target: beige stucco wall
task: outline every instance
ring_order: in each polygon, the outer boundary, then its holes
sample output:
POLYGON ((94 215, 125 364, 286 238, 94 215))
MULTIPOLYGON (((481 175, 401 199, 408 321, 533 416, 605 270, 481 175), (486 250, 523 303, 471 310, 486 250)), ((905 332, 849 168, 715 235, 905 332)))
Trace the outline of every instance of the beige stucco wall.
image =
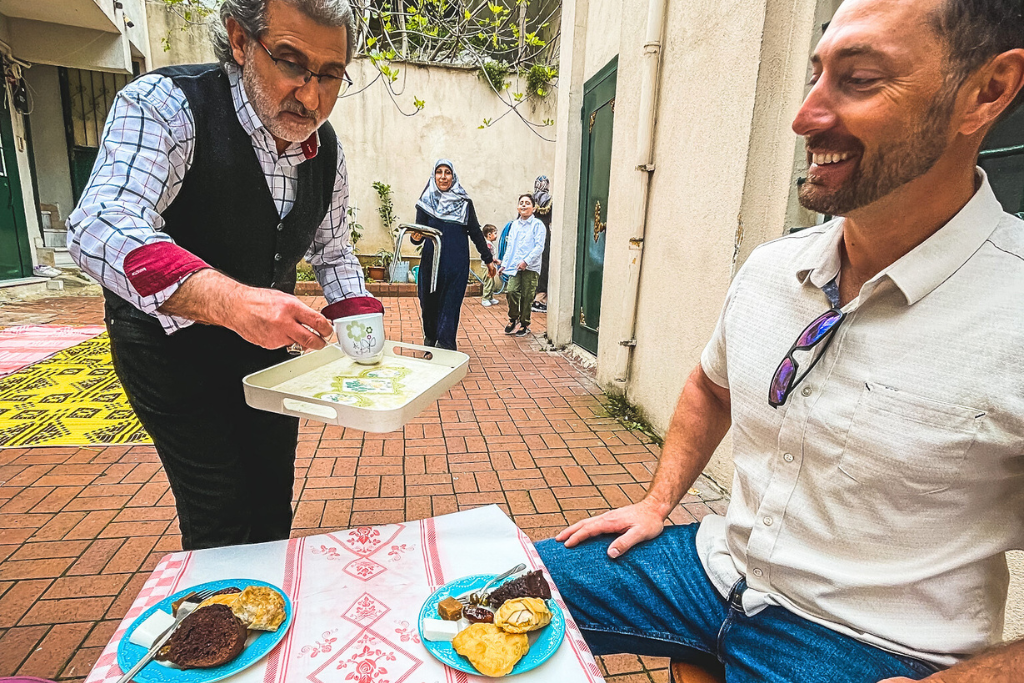
MULTIPOLYGON (((667 1, 654 154, 656 169, 651 182, 632 376, 626 388, 630 400, 642 408, 656 429, 666 430, 676 397, 711 333, 736 266, 754 244, 782 234, 787 211, 796 139, 787 126, 800 101, 815 11, 815 0, 762 0, 725 6, 710 0, 694 2, 667 1), (729 46, 727 60, 721 46, 729 46)), ((568 99, 581 98, 583 82, 616 55, 608 47, 619 47, 619 61, 597 377, 604 386, 611 386, 620 341, 629 338, 625 296, 630 253, 627 245, 641 209, 637 127, 647 2, 628 0, 611 10, 611 0, 576 2, 575 15, 588 17, 584 31, 570 12, 563 13, 563 41, 575 40, 577 54, 568 63, 563 42, 562 98, 568 80, 568 99)), ((552 253, 562 271, 552 294, 552 339, 561 345, 571 341, 571 317, 579 172, 578 128, 579 104, 560 115, 559 163, 554 223, 559 226, 552 253)), ((725 486, 732 480, 727 441, 714 459, 708 471, 725 486)))
POLYGON ((584 80, 590 79, 620 52, 621 29, 624 22, 636 23, 637 17, 624 16, 625 3, 621 0, 589 0, 586 9, 586 49, 584 53, 584 80))
MULTIPOLYGON (((555 144, 541 139, 512 113, 487 128, 478 129, 484 118, 497 119, 506 109, 473 70, 457 68, 397 65, 400 70, 398 103, 405 112, 412 111, 413 96, 425 101, 426 107, 416 116, 404 117, 379 81, 357 96, 342 98, 329 118, 342 141, 348 163, 352 204, 358 207, 358 219, 366 228, 356 251, 369 254, 391 243, 376 212, 379 203, 371 185, 376 180, 392 186, 395 211, 401 221, 414 221, 415 204, 430 175, 436 158, 448 158, 453 162, 461 182, 473 200, 481 223, 493 223, 499 227, 514 217, 518 194, 532 191, 535 176, 552 174, 555 144)), ((521 105, 520 110, 529 120, 538 122, 555 117, 555 93, 540 102, 521 105)), ((373 79, 373 67, 367 60, 359 59, 348 70, 358 88, 373 79)), ((554 127, 544 127, 538 133, 553 139, 554 127)))
MULTIPOLYGON (((655 151, 656 170, 651 185, 643 272, 641 276, 635 349, 627 394, 659 428, 666 429, 674 405, 663 397, 677 395, 714 327, 731 278, 755 245, 783 234, 797 137, 788 128, 803 96, 807 49, 813 29, 815 0, 762 0, 723 7, 713 2, 678 4, 671 0, 666 29, 655 151), (730 45, 727 69, 721 54, 721 45, 730 45), (665 325, 666 318, 679 324, 665 325)), ((626 225, 618 225, 610 213, 609 225, 623 230, 615 240, 609 227, 605 292, 616 291, 628 260, 626 225)), ((599 352, 599 381, 610 381, 619 339, 628 338, 628 331, 614 327, 603 332, 599 352)), ((707 468, 718 482, 728 484, 732 479, 731 444, 727 439, 707 468)), ((607 297, 602 303, 602 320, 618 320, 625 302, 607 297)), ((638 48, 629 59, 624 52, 619 61, 627 68, 638 63, 638 48)), ((631 198, 610 197, 611 213, 631 198)), ((635 175, 631 164, 620 165, 627 175, 635 175)), ((635 80, 623 73, 620 83, 635 80)))
MULTIPOLYGON (((549 276, 547 336, 558 345, 565 345, 571 342, 575 269, 575 218, 578 206, 582 128, 581 114, 588 41, 588 17, 590 0, 563 2, 561 14, 561 42, 558 102, 555 129, 556 139, 554 163, 554 172, 551 176, 552 208, 552 221, 549 276)), ((608 31, 605 35, 608 40, 617 43, 618 31, 611 27, 605 27, 608 31)))
POLYGON ((146 21, 148 29, 150 60, 148 64, 149 70, 177 64, 204 63, 215 61, 214 55, 205 26, 186 24, 178 13, 169 8, 165 3, 146 0, 146 21), (170 49, 165 50, 165 42, 170 49))

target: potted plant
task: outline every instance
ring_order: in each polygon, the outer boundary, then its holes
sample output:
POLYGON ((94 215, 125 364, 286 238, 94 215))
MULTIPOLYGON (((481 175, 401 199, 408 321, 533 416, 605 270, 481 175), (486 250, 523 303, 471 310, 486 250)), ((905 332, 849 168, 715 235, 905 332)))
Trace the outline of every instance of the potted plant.
POLYGON ((368 268, 368 276, 374 280, 383 282, 387 280, 389 270, 394 256, 393 252, 385 249, 381 249, 376 253, 374 262, 368 268))

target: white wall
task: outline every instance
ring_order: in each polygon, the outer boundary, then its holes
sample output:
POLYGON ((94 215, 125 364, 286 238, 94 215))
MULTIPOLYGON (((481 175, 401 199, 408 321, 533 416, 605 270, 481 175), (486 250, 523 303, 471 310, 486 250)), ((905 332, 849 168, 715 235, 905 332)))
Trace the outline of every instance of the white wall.
POLYGON ((29 62, 120 73, 132 73, 132 67, 130 40, 121 34, 31 20, 10 19, 10 47, 20 59, 29 62))
MULTIPOLYGON (((478 129, 485 118, 495 119, 507 110, 473 69, 399 64, 400 108, 410 113, 414 96, 426 102, 425 108, 415 116, 404 117, 379 81, 358 95, 340 100, 329 118, 343 144, 348 164, 352 204, 358 207, 358 221, 366 227, 362 241, 356 246, 359 253, 372 253, 391 244, 376 212, 379 203, 371 185, 376 180, 392 186, 395 211, 401 221, 412 222, 415 217, 415 204, 427 182, 436 159, 447 158, 453 162, 462 185, 473 200, 481 223, 495 223, 499 228, 516 215, 515 207, 519 193, 532 192, 535 176, 553 174, 555 143, 543 141, 512 113, 485 129, 478 129)), ((555 92, 539 103, 528 103, 519 107, 525 117, 536 122, 555 118, 555 92)), ((358 59, 348 70, 355 83, 353 92, 371 80, 375 72, 368 60, 358 59)), ((554 126, 538 130, 543 137, 554 138, 554 126)))
MULTIPOLYGON (((586 46, 583 79, 588 80, 598 72, 620 52, 621 32, 626 24, 637 24, 638 18, 642 20, 643 12, 638 16, 624 16, 624 7, 627 3, 622 0, 590 0, 586 7, 586 46)), ((646 7, 646 2, 639 6, 646 7)))
POLYGON ((213 62, 215 58, 205 26, 187 25, 178 14, 171 10, 165 3, 146 0, 145 5, 150 57, 147 66, 149 71, 169 65, 213 62), (165 40, 169 46, 169 50, 164 50, 165 40))
POLYGON ((30 118, 40 203, 58 205, 60 216, 52 216, 52 226, 59 227, 74 208, 64 117, 61 102, 57 67, 45 65, 35 65, 24 74, 32 96, 33 109, 30 118))

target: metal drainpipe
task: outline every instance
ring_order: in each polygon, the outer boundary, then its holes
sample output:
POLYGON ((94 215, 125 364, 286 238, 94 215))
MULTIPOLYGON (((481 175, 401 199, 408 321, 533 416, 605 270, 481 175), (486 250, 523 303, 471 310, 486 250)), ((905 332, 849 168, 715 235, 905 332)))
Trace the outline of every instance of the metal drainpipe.
POLYGON ((644 48, 644 59, 639 108, 639 126, 637 136, 637 156, 639 163, 635 169, 641 173, 641 195, 634 218, 631 222, 636 228, 628 243, 631 255, 623 305, 626 336, 619 342, 613 382, 624 392, 631 372, 632 352, 636 344, 635 337, 639 287, 643 256, 650 182, 651 176, 655 169, 653 162, 653 148, 663 27, 668 0, 649 0, 644 48))

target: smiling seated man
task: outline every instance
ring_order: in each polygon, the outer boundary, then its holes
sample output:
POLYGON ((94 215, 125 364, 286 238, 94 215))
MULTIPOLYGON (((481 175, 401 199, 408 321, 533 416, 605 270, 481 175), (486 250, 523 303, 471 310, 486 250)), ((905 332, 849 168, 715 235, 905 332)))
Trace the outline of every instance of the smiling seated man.
POLYGON ((1024 681, 1024 641, 1000 645, 1008 580, 1005 551, 1024 547, 1024 223, 1003 211, 976 159, 986 133, 1020 101, 1024 75, 1024 21, 1021 0, 847 0, 839 9, 813 54, 813 81, 792 128, 805 139, 810 169, 799 196, 804 207, 840 218, 756 248, 732 283, 716 330, 681 393, 653 483, 642 502, 581 521, 536 546, 592 650, 598 655, 623 652, 701 662, 721 661, 729 683, 764 681, 876 683, 893 677, 937 681, 1024 681), (664 521, 703 469, 731 425, 735 470, 731 502, 724 517, 710 514, 699 524, 664 527, 664 521))
POLYGON ((132 82, 117 95, 105 127, 94 172, 68 223, 71 253, 80 266, 103 284, 114 368, 132 406, 155 445, 174 494, 184 550, 286 539, 290 533, 298 419, 248 408, 243 395, 242 377, 287 359, 287 345, 322 349, 333 330, 329 319, 350 313, 384 310, 365 290, 361 269, 352 249, 346 217, 349 192, 344 153, 327 119, 348 79, 344 71, 353 54, 354 18, 348 0, 224 0, 212 37, 220 64, 176 66, 155 71, 132 82), (293 296, 297 263, 307 253, 330 305, 319 314, 293 296))

